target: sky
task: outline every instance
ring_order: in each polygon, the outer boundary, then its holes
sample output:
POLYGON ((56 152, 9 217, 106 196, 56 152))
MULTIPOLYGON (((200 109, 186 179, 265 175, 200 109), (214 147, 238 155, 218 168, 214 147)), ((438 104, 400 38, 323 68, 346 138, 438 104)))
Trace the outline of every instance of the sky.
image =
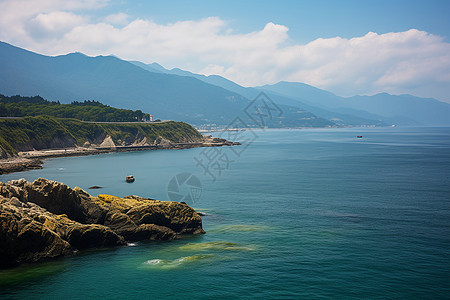
POLYGON ((258 1, 243 0, 214 1, 208 0, 174 1, 85 0, 0 0, 0 40, 31 51, 52 56, 78 52, 92 56, 113 55, 126 60, 136 60, 146 63, 156 62, 169 69, 176 67, 197 73, 221 75, 244 86, 258 86, 282 81, 303 82, 332 92, 341 96, 370 95, 382 92, 431 97, 450 103, 450 1, 417 0, 362 0, 258 1))

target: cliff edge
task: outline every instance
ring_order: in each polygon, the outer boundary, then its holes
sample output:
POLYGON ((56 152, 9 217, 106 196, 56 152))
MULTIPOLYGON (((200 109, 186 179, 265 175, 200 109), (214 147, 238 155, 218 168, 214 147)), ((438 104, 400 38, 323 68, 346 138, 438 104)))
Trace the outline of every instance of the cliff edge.
POLYGON ((202 135, 193 127, 187 123, 170 121, 157 123, 134 122, 136 123, 92 123, 71 119, 64 119, 45 116, 39 116, 14 119, 0 119, 0 174, 22 171, 32 169, 41 168, 42 158, 88 155, 112 152, 165 149, 180 149, 198 147, 225 146, 240 145, 240 143, 227 141, 223 139, 202 135))

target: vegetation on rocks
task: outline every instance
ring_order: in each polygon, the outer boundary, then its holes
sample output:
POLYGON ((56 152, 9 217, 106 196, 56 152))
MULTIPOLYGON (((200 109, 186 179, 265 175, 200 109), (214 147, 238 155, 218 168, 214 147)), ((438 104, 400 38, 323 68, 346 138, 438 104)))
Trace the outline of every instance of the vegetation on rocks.
POLYGON ((96 144, 101 144, 105 137, 110 136, 115 145, 130 145, 136 142, 144 142, 148 144, 155 144, 155 140, 162 139, 175 143, 200 142, 204 139, 200 133, 187 123, 173 121, 158 123, 88 123, 73 119, 64 119, 46 116, 38 116, 36 117, 27 117, 19 119, 4 119, 0 120, 0 152, 2 152, 2 157, 12 156, 21 151, 25 151, 58 148, 63 148, 96 144))
POLYGON ((51 258, 70 255, 79 250, 91 248, 102 248, 122 245, 129 241, 152 240, 165 240, 177 238, 185 234, 197 234, 204 233, 200 216, 188 205, 181 203, 155 200, 133 196, 122 198, 109 195, 100 195, 96 197, 92 197, 80 188, 71 188, 61 183, 41 178, 31 183, 22 179, 0 184, 0 246, 0 267, 9 267, 25 262, 33 262, 51 258))

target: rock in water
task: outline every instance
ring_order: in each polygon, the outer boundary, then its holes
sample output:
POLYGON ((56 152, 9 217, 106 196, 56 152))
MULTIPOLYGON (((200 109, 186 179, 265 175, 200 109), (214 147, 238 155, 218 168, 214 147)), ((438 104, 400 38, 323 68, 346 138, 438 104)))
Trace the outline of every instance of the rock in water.
POLYGON ((121 198, 109 195, 100 195, 94 198, 78 187, 73 189, 59 182, 40 178, 32 183, 28 182, 23 179, 0 184, 0 246, 0 267, 13 266, 23 262, 34 262, 42 259, 70 255, 77 250, 108 247, 127 244, 125 242, 145 240, 169 240, 179 237, 184 234, 195 234, 204 233, 200 216, 188 205, 175 202, 161 201, 133 196, 121 198))
POLYGON ((13 266, 21 262, 36 261, 45 258, 50 258, 73 254, 73 249, 70 244, 53 231, 43 224, 39 219, 40 216, 44 216, 47 212, 40 207, 24 203, 20 208, 15 205, 13 200, 1 197, 0 202, 0 245, 0 267, 13 266))

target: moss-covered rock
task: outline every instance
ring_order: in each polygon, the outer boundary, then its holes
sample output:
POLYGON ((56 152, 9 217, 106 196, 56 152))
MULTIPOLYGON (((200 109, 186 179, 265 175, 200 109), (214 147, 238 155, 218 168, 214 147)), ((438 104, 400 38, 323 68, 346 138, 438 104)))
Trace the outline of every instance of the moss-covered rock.
POLYGON ((185 234, 203 233, 202 226, 202 222, 201 218, 192 208, 185 204, 176 202, 162 201, 155 201, 153 202, 144 204, 131 208, 127 213, 131 220, 138 225, 145 224, 154 224, 167 227, 178 233, 185 234))
POLYGON ((31 183, 22 179, 0 184, 0 246, 0 267, 9 266, 28 261, 36 261, 47 258, 69 255, 75 251, 90 248, 100 248, 121 245, 128 241, 151 240, 165 240, 177 238, 184 234, 195 234, 204 233, 200 216, 188 205, 175 202, 155 200, 136 196, 130 196, 122 198, 110 195, 100 195, 94 198, 78 187, 73 189, 59 182, 40 178, 31 183))
POLYGON ((13 266, 22 262, 31 262, 40 260, 46 258, 51 258, 73 254, 74 248, 59 235, 44 224, 40 222, 38 216, 42 213, 46 213, 46 211, 37 209, 32 205, 24 203, 19 207, 15 202, 16 198, 8 199, 1 196, 0 205, 0 245, 0 267, 9 266, 13 266))

